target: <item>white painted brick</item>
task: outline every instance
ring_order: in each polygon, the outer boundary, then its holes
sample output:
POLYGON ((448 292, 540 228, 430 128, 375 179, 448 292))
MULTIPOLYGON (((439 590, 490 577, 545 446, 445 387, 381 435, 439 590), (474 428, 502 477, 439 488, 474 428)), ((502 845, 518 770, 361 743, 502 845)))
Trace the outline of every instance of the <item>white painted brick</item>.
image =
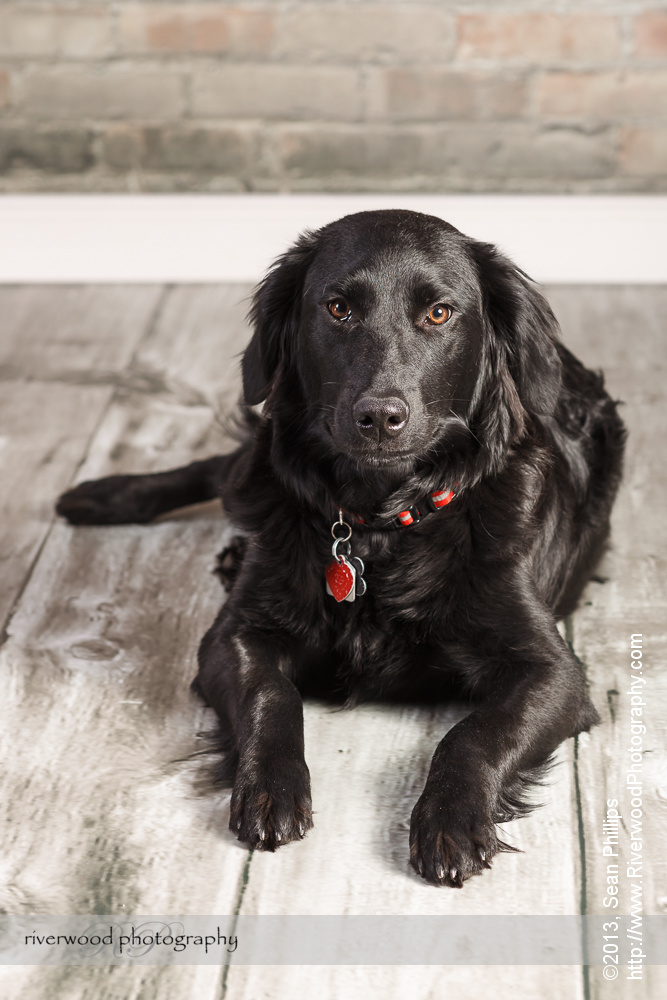
POLYGON ((75 67, 60 67, 29 70, 23 81, 23 108, 27 116, 54 119, 137 119, 173 119, 181 116, 184 108, 183 82, 179 73, 166 70, 148 70, 123 65, 98 70, 75 67))
POLYGON ((228 64, 212 70, 194 71, 192 82, 192 114, 207 117, 230 117, 276 119, 307 119, 357 120, 362 114, 361 80, 357 72, 348 68, 292 66, 264 64, 228 64))

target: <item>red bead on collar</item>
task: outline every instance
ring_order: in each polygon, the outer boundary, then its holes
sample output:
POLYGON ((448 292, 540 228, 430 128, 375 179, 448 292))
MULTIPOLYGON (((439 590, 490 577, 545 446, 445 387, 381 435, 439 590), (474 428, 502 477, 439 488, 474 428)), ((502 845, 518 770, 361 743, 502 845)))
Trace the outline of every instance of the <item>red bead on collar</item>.
POLYGON ((442 488, 427 495, 419 498, 415 503, 388 520, 380 518, 365 518, 342 508, 344 513, 357 525, 377 529, 392 529, 410 526, 419 522, 424 516, 437 511, 448 505, 455 497, 454 491, 442 488))

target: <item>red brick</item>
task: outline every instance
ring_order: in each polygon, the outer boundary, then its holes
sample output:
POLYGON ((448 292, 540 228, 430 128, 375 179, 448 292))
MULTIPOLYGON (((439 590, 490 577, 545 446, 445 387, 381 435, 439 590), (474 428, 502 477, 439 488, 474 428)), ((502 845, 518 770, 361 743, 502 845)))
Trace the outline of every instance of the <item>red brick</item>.
POLYGON ((667 128, 650 129, 635 128, 624 130, 621 136, 620 155, 620 164, 624 173, 636 176, 658 176, 667 174, 667 128))
POLYGON ((264 11, 231 7, 226 4, 177 4, 125 5, 119 9, 119 38, 121 49, 126 52, 147 53, 206 53, 229 54, 242 57, 266 54, 273 38, 274 26, 272 14, 264 11))
POLYGON ((619 47, 619 31, 617 18, 595 14, 579 14, 561 15, 549 13, 504 14, 499 13, 461 14, 458 19, 458 35, 457 56, 463 59, 472 58, 518 60, 530 64, 544 64, 556 61, 588 60, 603 61, 616 57, 619 47))
POLYGON ((375 72, 369 78, 369 114, 371 118, 399 121, 423 121, 447 119, 465 119, 473 116, 475 109, 475 86, 468 74, 436 70, 426 71, 394 68, 375 72))
POLYGON ((667 56, 667 13, 664 9, 644 12, 635 18, 634 42, 634 50, 637 55, 645 57, 658 57, 667 56))
POLYGON ((221 15, 190 12, 163 15, 159 13, 148 19, 146 30, 147 48, 156 51, 207 52, 226 52, 229 46, 229 32, 226 18, 221 15))
POLYGON ((564 118, 592 116, 615 119, 626 116, 665 116, 667 112, 667 70, 650 72, 557 73, 544 74, 537 87, 537 113, 564 118))
POLYGON ((370 71, 368 75, 368 116, 373 119, 407 122, 412 121, 464 120, 470 118, 511 118, 520 116, 526 104, 526 90, 524 81, 516 78, 503 78, 491 73, 454 71, 432 68, 416 69, 389 68, 370 71))
POLYGON ((440 66, 452 57, 454 45, 454 21, 447 4, 411 2, 407 4, 386 3, 381 4, 357 3, 349 1, 345 3, 299 3, 291 5, 277 17, 276 55, 287 60, 315 62, 352 63, 359 61, 378 62, 394 65, 408 63, 422 65, 429 62, 440 66))

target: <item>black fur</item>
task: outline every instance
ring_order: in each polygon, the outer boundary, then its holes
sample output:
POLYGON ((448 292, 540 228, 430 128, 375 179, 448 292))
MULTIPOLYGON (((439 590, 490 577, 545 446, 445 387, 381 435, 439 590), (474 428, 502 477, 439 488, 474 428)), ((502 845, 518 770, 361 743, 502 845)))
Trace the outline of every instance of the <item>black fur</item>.
POLYGON ((220 774, 232 759, 236 764, 230 826, 241 840, 266 851, 303 836, 312 824, 309 774, 303 755, 302 693, 327 693, 354 702, 372 697, 441 699, 456 687, 477 702, 472 713, 447 733, 436 749, 426 785, 411 815, 411 865, 430 883, 457 886, 486 867, 501 848, 494 824, 526 810, 525 790, 541 773, 558 744, 598 722, 579 665, 556 629, 556 618, 570 613, 606 542, 610 510, 620 477, 624 429, 600 376, 585 369, 557 339, 557 323, 548 305, 527 277, 491 246, 471 240, 436 218, 405 211, 362 212, 305 235, 279 260, 256 291, 252 312, 254 334, 243 358, 245 438, 234 453, 154 476, 120 477, 80 485, 60 499, 57 510, 73 523, 144 522, 177 506, 221 495, 226 509, 246 538, 224 554, 220 569, 232 593, 201 645, 197 688, 233 736, 220 774), (331 559, 331 527, 339 508, 373 520, 373 528, 353 525, 352 554, 365 560, 368 594, 340 605, 325 592, 324 568, 331 559), (408 528, 383 527, 395 514, 443 486, 456 492, 452 503, 408 528), (248 407, 265 402, 261 418, 248 407))

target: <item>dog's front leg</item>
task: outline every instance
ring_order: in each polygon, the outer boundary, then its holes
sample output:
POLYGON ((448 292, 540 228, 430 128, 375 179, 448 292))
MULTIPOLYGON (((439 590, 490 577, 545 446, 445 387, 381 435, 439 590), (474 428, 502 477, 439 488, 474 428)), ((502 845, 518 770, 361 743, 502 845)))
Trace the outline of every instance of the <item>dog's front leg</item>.
POLYGON ((230 829, 239 839, 258 849, 273 851, 280 845, 303 837, 313 824, 309 773, 304 757, 303 710, 301 696, 285 674, 290 648, 277 636, 256 632, 227 623, 216 623, 205 637, 200 650, 198 686, 208 703, 232 730, 238 754, 238 761, 230 807, 230 829))
POLYGON ((485 677, 482 687, 486 697, 482 705, 448 732, 436 749, 424 790, 412 813, 410 839, 410 861, 415 870, 431 884, 460 887, 466 879, 490 867, 491 858, 501 849, 511 849, 498 840, 495 824, 528 811, 521 794, 562 741, 600 721, 586 694, 582 670, 560 637, 552 619, 546 613, 538 627, 529 628, 526 621, 516 630, 522 639, 495 634, 483 653, 478 651, 478 673, 485 677))

